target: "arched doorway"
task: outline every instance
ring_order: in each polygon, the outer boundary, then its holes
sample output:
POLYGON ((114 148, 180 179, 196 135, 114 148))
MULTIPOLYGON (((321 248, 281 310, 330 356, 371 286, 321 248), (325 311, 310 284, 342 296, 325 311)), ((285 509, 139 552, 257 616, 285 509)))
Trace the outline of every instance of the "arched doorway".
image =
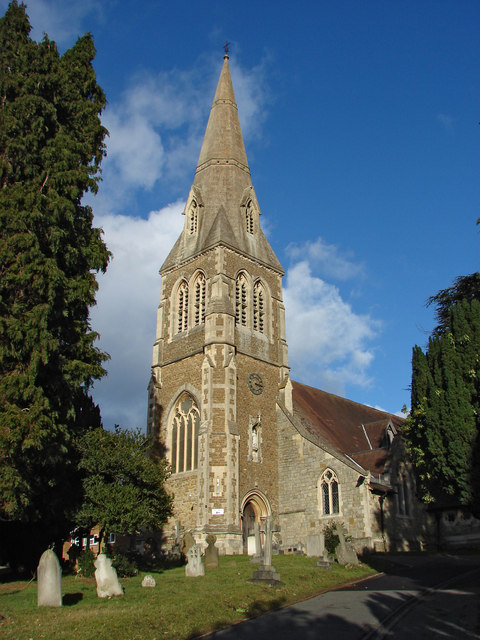
POLYGON ((267 497, 261 491, 255 490, 247 493, 242 502, 242 506, 241 510, 242 516, 242 529, 244 553, 253 554, 255 549, 254 544, 254 523, 258 521, 259 525, 263 522, 267 515, 271 515, 271 508, 267 497))

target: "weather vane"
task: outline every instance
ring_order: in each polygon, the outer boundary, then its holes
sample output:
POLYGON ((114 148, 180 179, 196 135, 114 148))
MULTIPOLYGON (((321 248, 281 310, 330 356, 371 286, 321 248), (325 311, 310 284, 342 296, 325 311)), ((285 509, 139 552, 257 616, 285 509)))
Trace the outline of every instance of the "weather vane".
POLYGON ((226 42, 224 47, 225 55, 226 56, 228 56, 229 50, 229 46, 231 43, 227 41, 226 42))

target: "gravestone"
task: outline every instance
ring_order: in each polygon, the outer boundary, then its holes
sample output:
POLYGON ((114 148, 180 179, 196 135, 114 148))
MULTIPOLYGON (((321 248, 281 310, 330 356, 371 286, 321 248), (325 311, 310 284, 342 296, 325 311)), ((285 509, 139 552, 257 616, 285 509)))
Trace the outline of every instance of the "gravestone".
POLYGON ((251 563, 261 563, 263 560, 263 555, 261 542, 260 529, 260 524, 255 521, 254 524, 254 534, 255 550, 253 555, 251 559, 251 563))
POLYGON ((316 567, 319 568, 329 570, 331 569, 331 565, 328 554, 328 551, 324 547, 323 556, 318 558, 316 567))
POLYGON ((260 565, 258 570, 254 573, 253 578, 249 579, 248 582, 266 582, 272 586, 282 586, 283 584, 280 580, 280 575, 272 565, 272 539, 273 533, 272 516, 266 516, 265 525, 263 532, 265 536, 264 547, 263 564, 260 565))
POLYGON ((205 569, 201 557, 201 549, 199 545, 195 544, 191 546, 187 553, 187 564, 185 567, 185 573, 187 577, 196 577, 205 575, 205 569))
POLYGON ((324 541, 324 533, 319 533, 317 534, 307 536, 306 541, 306 553, 307 557, 319 557, 323 556, 323 552, 325 548, 324 541))
POLYGON ((218 568, 219 560, 219 550, 215 546, 216 536, 212 534, 208 534, 206 537, 206 541, 208 545, 205 551, 205 568, 207 569, 218 568))
POLYGON ((53 550, 48 549, 41 556, 37 569, 37 602, 38 606, 62 607, 62 601, 61 567, 58 559, 53 550))
POLYGON ((97 587, 97 596, 101 598, 109 598, 113 596, 123 596, 123 589, 119 582, 115 568, 112 565, 112 561, 104 554, 99 554, 95 560, 94 565, 96 569, 95 576, 97 587))
POLYGON ((152 575, 146 575, 143 579, 141 585, 142 587, 147 588, 152 588, 156 587, 156 582, 152 575))
POLYGON ((345 541, 345 537, 343 533, 342 526, 339 522, 336 525, 336 532, 339 538, 340 543, 336 546, 335 551, 336 557, 339 564, 344 565, 350 564, 357 565, 359 564, 358 558, 355 550, 351 544, 345 541))

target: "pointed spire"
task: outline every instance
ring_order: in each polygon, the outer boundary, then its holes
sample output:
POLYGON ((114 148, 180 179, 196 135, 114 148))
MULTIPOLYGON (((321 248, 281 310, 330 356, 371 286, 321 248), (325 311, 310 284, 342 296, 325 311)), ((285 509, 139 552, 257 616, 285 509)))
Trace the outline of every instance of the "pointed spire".
POLYGON ((222 244, 253 258, 283 274, 283 270, 258 223, 258 216, 260 212, 252 184, 229 67, 229 57, 227 47, 205 134, 191 191, 187 201, 185 212, 188 217, 192 200, 195 199, 195 207, 198 217, 198 230, 194 232, 186 224, 180 237, 162 266, 161 272, 174 267, 214 246, 222 244), (249 202, 254 202, 257 222, 253 230, 247 229, 246 213, 249 202))
POLYGON ((221 165, 233 163, 243 170, 250 176, 245 148, 243 140, 229 67, 229 55, 225 54, 224 61, 212 106, 198 162, 196 173, 198 173, 212 164, 221 165))

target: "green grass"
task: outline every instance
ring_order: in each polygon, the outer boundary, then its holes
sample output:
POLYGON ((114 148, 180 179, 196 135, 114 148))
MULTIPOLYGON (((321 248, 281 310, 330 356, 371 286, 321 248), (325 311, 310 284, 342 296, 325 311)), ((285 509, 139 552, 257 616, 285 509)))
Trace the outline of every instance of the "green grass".
POLYGON ((37 607, 37 588, 35 582, 0 582, 0 637, 4 640, 54 640, 170 640, 190 638, 309 597, 329 588, 348 583, 376 572, 366 564, 346 569, 333 564, 331 572, 316 568, 316 559, 303 556, 274 556, 274 564, 285 586, 277 588, 262 584, 247 582, 258 566, 251 564, 248 556, 222 556, 219 569, 207 571, 204 577, 186 578, 184 566, 152 574, 157 582, 156 588, 141 588, 141 581, 144 574, 121 580, 125 592, 124 596, 107 600, 97 599, 94 579, 67 576, 63 578, 63 608, 37 607))

